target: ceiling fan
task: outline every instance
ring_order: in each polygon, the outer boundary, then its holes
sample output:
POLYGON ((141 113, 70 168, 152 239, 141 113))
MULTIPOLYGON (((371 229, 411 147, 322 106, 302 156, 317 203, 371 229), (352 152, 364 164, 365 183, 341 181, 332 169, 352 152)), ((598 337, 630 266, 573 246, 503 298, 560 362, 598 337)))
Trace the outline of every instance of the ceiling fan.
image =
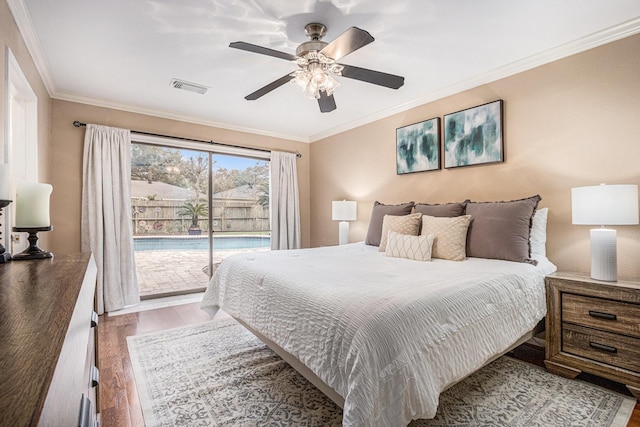
POLYGON ((368 32, 356 27, 351 27, 330 43, 321 40, 326 33, 326 26, 319 23, 311 23, 305 26, 305 34, 311 39, 297 46, 295 55, 244 42, 231 42, 230 47, 296 62, 298 69, 270 83, 245 97, 248 100, 255 100, 291 81, 300 85, 304 90, 306 96, 317 99, 321 112, 326 113, 336 109, 333 91, 340 85, 333 76, 341 76, 394 89, 401 87, 404 83, 404 77, 335 62, 375 40, 368 32))

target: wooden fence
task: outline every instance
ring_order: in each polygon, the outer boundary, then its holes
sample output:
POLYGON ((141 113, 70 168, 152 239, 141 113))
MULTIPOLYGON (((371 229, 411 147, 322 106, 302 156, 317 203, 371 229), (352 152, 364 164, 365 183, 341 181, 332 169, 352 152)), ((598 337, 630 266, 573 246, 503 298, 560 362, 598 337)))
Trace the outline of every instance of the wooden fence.
MULTIPOLYGON (((132 199, 132 220, 133 232, 135 236, 148 235, 175 235, 188 234, 192 222, 191 217, 178 214, 185 201, 171 200, 150 200, 132 199)), ((212 215, 214 231, 244 232, 263 231, 268 231, 270 228, 268 207, 264 207, 252 201, 232 200, 215 200, 213 204, 212 215)), ((208 218, 200 217, 198 224, 203 233, 208 232, 208 218)))

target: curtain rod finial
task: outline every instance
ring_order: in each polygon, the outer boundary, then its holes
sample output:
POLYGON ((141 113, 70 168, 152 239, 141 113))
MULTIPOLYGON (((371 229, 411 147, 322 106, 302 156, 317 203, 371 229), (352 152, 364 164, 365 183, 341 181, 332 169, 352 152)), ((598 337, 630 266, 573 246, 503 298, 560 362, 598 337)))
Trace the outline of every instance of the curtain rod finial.
POLYGON ((73 122, 73 126, 76 127, 80 127, 85 126, 87 125, 77 120, 73 122))

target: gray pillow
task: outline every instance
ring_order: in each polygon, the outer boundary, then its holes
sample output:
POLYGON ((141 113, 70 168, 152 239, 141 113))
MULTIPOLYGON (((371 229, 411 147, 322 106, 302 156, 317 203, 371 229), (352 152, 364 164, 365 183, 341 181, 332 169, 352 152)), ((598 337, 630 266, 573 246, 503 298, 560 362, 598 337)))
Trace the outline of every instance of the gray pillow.
POLYGON ((541 197, 537 195, 525 199, 503 202, 468 202, 466 206, 466 214, 472 217, 471 223, 468 231, 466 248, 467 256, 472 257, 496 259, 536 264, 535 260, 530 260, 530 232, 533 216, 541 197))
POLYGON ((466 201, 459 203, 433 204, 427 204, 419 203, 414 205, 415 212, 430 216, 437 217, 456 217, 461 216, 465 214, 466 201))
POLYGON ((401 216, 410 214, 414 205, 414 202, 410 202, 397 205, 386 205, 375 201, 372 211, 365 243, 368 245, 379 246, 381 241, 382 227, 384 216, 387 215, 401 216))

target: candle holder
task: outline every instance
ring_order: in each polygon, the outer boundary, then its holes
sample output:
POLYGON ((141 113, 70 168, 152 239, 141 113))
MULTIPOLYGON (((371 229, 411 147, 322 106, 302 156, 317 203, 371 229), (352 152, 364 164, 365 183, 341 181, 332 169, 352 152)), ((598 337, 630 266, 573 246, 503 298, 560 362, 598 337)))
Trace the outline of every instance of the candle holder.
MULTIPOLYGON (((6 263, 7 262, 11 260, 11 254, 7 252, 4 246, 0 240, 0 264, 6 263)), ((11 200, 0 200, 0 216, 2 216, 2 212, 3 208, 7 207, 11 202, 11 200)), ((3 224, 0 224, 0 237, 2 233, 1 230, 1 225, 3 224)))
POLYGON ((28 239, 30 246, 25 250, 19 254, 13 256, 13 260, 22 260, 41 259, 52 258, 54 254, 43 250, 37 246, 37 242, 38 238, 37 233, 43 231, 52 231, 52 226, 47 227, 13 227, 13 231, 20 232, 25 232, 29 233, 28 239))

